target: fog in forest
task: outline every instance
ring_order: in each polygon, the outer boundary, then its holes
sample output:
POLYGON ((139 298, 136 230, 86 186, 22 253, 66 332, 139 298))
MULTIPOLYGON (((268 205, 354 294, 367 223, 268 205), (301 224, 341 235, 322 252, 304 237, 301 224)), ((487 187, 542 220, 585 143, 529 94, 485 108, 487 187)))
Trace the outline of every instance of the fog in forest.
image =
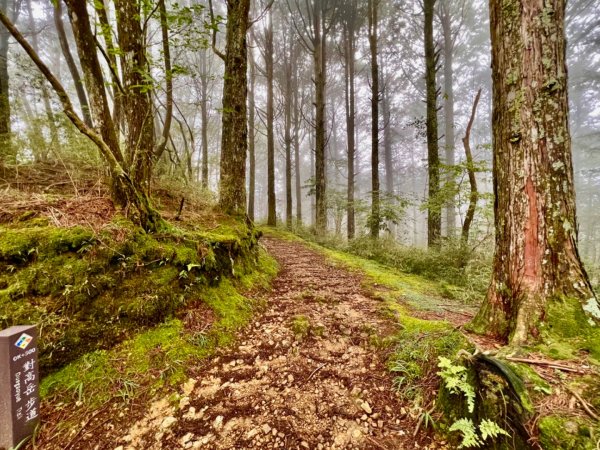
MULTIPOLYGON (((327 229, 344 240, 348 234, 349 127, 353 127, 355 236, 368 235, 372 196, 372 134, 373 62, 370 38, 376 41, 378 84, 378 146, 382 236, 390 236, 407 245, 427 246, 427 201, 443 202, 442 237, 451 241, 459 236, 469 203, 468 166, 463 141, 476 94, 481 88, 481 98, 469 133, 474 167, 480 193, 470 233, 472 247, 493 249, 493 209, 491 191, 491 82, 488 2, 439 0, 435 6, 433 24, 437 97, 437 122, 440 163, 440 198, 428 201, 428 172, 426 120, 425 56, 423 46, 423 8, 420 2, 376 0, 377 16, 373 25, 368 0, 322 0, 320 37, 315 37, 314 5, 303 0, 256 1, 252 6, 248 38, 250 122, 255 162, 255 182, 246 189, 254 192, 253 211, 256 221, 268 220, 268 162, 270 133, 274 155, 274 207, 278 223, 313 226, 315 218, 315 41, 321 38, 324 49, 324 91, 327 229)), ((167 5, 174 108, 166 150, 156 170, 160 176, 180 176, 218 190, 223 62, 213 50, 224 47, 224 3, 214 2, 212 16, 208 3, 185 0, 167 5)), ((570 114, 579 223, 580 252, 590 268, 600 263, 598 205, 600 189, 600 91, 600 16, 593 0, 575 0, 568 3, 567 25, 570 114)), ((3 31, 0 47, 2 90, 9 93, 9 116, 15 162, 45 161, 68 171, 81 162, 98 171, 96 150, 67 120, 53 91, 23 50, 3 31)), ((52 1, 4 0, 1 5, 74 99, 85 99, 86 93, 76 91, 82 72, 66 9, 54 7, 52 1)), ((165 119, 166 79, 160 23, 155 6, 149 5, 142 25, 148 52, 147 71, 142 77, 151 93, 157 136, 165 119)), ((111 108, 122 87, 114 9, 108 4, 105 17, 94 11, 92 19, 111 108)), ((74 105, 81 112, 81 100, 74 105)))

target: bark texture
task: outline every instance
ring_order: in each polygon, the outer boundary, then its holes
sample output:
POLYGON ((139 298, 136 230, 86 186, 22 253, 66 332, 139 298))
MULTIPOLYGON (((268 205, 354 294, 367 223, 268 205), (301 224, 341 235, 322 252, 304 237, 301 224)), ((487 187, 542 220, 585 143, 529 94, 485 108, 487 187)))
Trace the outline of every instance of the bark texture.
POLYGON ((439 153, 437 107, 437 99, 438 93, 436 85, 436 70, 437 60, 433 32, 434 9, 436 0, 424 0, 424 38, 426 73, 426 103, 427 107, 426 122, 427 145, 428 153, 428 247, 439 247, 441 232, 441 208, 438 197, 440 181, 439 166, 439 153))
POLYGON ((251 221, 255 221, 255 203, 256 181, 256 169, 255 146, 255 94, 256 70, 253 58, 249 57, 249 79, 248 102, 248 140, 249 162, 249 177, 248 210, 248 215, 251 221))
MULTIPOLYGON (((293 121, 294 125, 293 140, 294 154, 295 176, 295 188, 296 210, 296 220, 298 225, 302 225, 302 195, 301 176, 302 162, 300 158, 300 130, 302 122, 301 117, 301 106, 299 91, 298 72, 297 67, 293 75, 293 83, 294 87, 293 92, 293 121)), ((300 45, 296 48, 300 51, 300 45)))
POLYGON ((597 344, 600 311, 578 254, 571 144, 569 131, 564 22, 565 0, 548 0, 544 2, 529 0, 490 0, 492 50, 493 92, 493 136, 496 245, 493 278, 485 301, 474 321, 474 328, 506 338, 515 345, 538 341, 549 334, 558 333, 563 337, 582 339, 593 327, 597 344))
POLYGON ((292 228, 293 214, 292 177, 292 150, 293 138, 292 134, 293 130, 293 92, 295 88, 294 77, 296 69, 296 44, 291 36, 286 36, 285 49, 286 53, 283 65, 283 74, 284 78, 283 82, 284 104, 284 135, 285 157, 285 182, 286 204, 286 227, 292 228))
POLYGON ((355 235, 355 155, 356 151, 355 138, 356 109, 355 104, 355 61, 356 47, 355 36, 358 26, 357 9, 356 0, 350 0, 349 4, 344 17, 343 28, 344 50, 345 90, 345 103, 347 143, 347 235, 348 239, 353 239, 355 235))
POLYGON ((85 2, 74 0, 65 0, 75 40, 82 69, 95 129, 100 134, 102 139, 111 150, 112 154, 120 164, 124 164, 124 159, 119 146, 118 139, 110 111, 105 91, 105 84, 100 63, 97 56, 94 34, 92 34, 90 20, 85 2))
POLYGON ((208 67, 206 50, 200 50, 200 62, 201 72, 199 77, 200 81, 200 97, 201 119, 201 135, 202 155, 201 178, 202 187, 207 189, 209 185, 209 173, 208 150, 208 137, 209 115, 208 110, 209 94, 208 90, 210 77, 208 67))
MULTIPOLYGON (((10 118, 11 112, 9 98, 9 84, 8 61, 9 40, 10 34, 5 27, 0 27, 0 166, 7 161, 11 161, 15 158, 11 144, 11 123, 10 118)), ((9 16, 8 7, 8 0, 0 0, 0 11, 9 16)))
POLYGON ((276 205, 275 182, 275 154, 274 131, 274 87, 273 60, 274 56, 273 52, 273 35, 272 14, 269 10, 267 18, 267 26, 264 33, 265 39, 265 49, 264 54, 267 89, 266 126, 267 124, 267 204, 268 208, 267 221, 267 225, 276 226, 276 205))
POLYGON ((462 140, 465 152, 468 174, 470 188, 469 203, 462 229, 462 240, 464 244, 468 243, 471 225, 474 218, 476 208, 479 197, 473 157, 470 144, 470 136, 476 113, 481 94, 481 89, 479 89, 474 101, 470 118, 466 130, 465 135, 462 140))
POLYGON ((250 0, 227 0, 228 9, 226 33, 225 69, 224 76, 221 149, 219 203, 222 209, 226 212, 232 214, 246 214, 246 195, 245 180, 247 145, 247 31, 249 24, 249 18, 250 0))
POLYGON ((154 125, 154 118, 148 69, 144 31, 142 29, 141 4, 139 0, 115 0, 115 7, 117 19, 117 27, 123 77, 123 84, 124 94, 123 99, 124 133, 126 140, 126 156, 131 169, 132 178, 148 192, 154 161, 155 142, 154 125))
POLYGON ((379 160, 379 72, 377 48, 378 40, 378 0, 368 0, 368 22, 371 75, 371 170, 372 174, 371 179, 371 206, 370 229, 371 238, 375 239, 379 237, 380 217, 380 199, 379 160))
POLYGON ((327 230, 326 185, 326 147, 327 143, 326 118, 326 32, 323 24, 324 18, 324 1, 315 0, 313 10, 313 29, 314 33, 313 46, 314 79, 315 89, 315 209, 315 229, 318 235, 323 235, 327 230))
POLYGON ((83 81, 71 52, 69 43, 65 29, 62 17, 63 12, 62 7, 62 0, 57 0, 54 4, 54 20, 62 52, 73 80, 76 92, 86 125, 92 127, 92 119, 83 81))
MULTIPOLYGON (((454 100, 453 67, 455 34, 452 29, 451 0, 443 0, 441 7, 440 21, 442 26, 443 40, 444 72, 444 135, 445 165, 452 166, 455 162, 454 100)), ((456 226, 456 218, 454 198, 445 205, 446 234, 450 237, 453 236, 456 226)), ((448 171, 445 183, 452 183, 452 171, 448 171)))

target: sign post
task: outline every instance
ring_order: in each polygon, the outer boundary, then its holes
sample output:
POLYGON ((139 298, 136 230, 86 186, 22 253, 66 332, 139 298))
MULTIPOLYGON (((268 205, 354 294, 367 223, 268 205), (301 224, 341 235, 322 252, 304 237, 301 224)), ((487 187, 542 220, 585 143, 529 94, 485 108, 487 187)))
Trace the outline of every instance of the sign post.
POLYGON ((31 437, 39 421, 40 402, 39 395, 38 351, 37 342, 38 334, 35 326, 16 326, 0 331, 0 450, 9 450, 14 448, 31 437))

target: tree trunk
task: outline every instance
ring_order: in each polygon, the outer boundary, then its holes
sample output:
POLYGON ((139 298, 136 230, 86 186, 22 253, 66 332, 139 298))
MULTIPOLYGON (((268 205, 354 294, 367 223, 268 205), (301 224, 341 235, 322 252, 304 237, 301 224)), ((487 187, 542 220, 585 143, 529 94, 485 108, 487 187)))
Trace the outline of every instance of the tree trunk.
POLYGON ((119 73, 117 59, 118 49, 116 49, 113 40, 113 33, 107 11, 106 0, 98 0, 95 4, 100 26, 99 31, 103 37, 105 42, 106 50, 111 70, 113 109, 113 120, 114 124, 117 128, 117 132, 123 129, 123 108, 122 110, 123 95, 121 83, 118 73, 119 73))
POLYGON ((267 225, 276 226, 276 205, 275 182, 275 159, 274 136, 274 100, 273 51, 273 38, 272 11, 267 12, 267 26, 265 30, 265 49, 264 54, 267 90, 266 124, 267 128, 267 198, 268 207, 267 225))
MULTIPOLYGON (((42 150, 38 149, 35 154, 36 160, 46 161, 48 158, 48 154, 53 146, 56 147, 60 146, 59 138, 54 115, 51 104, 49 91, 46 83, 41 83, 41 95, 50 133, 51 140, 49 146, 42 150)), ((26 3, 29 20, 29 27, 32 34, 31 41, 34 51, 39 54, 38 31, 36 30, 35 21, 32 9, 31 0, 26 3)))
POLYGON ((326 93, 326 39, 323 27, 323 2, 315 0, 312 12, 313 16, 314 46, 313 53, 315 96, 315 206, 315 230, 318 235, 324 235, 327 228, 326 185, 326 93))
POLYGON ((111 151, 116 160, 123 165, 125 161, 120 149, 116 130, 111 115, 105 90, 105 84, 100 63, 97 56, 94 36, 91 31, 90 20, 85 3, 75 0, 64 0, 68 8, 69 17, 73 31, 86 87, 88 93, 90 106, 95 128, 111 151))
POLYGON ((200 98, 201 116, 201 130, 202 152, 201 182, 204 189, 207 189, 209 185, 209 174, 208 151, 208 127, 209 123, 208 106, 208 87, 210 75, 209 76, 207 65, 207 57, 206 50, 200 50, 201 65, 200 82, 201 100, 200 98))
POLYGON ((462 140, 465 151, 467 168, 470 187, 469 205, 462 228, 462 238, 463 244, 467 244, 469 239, 470 228, 473 220, 479 196, 473 158, 470 145, 470 136, 477 109, 481 94, 481 89, 479 89, 475 98, 470 118, 466 130, 465 135, 462 140))
POLYGON ((349 240, 353 239, 355 235, 355 207, 354 203, 355 189, 355 97, 355 47, 356 3, 353 1, 349 8, 343 30, 344 34, 344 49, 345 89, 346 131, 347 133, 347 235, 349 240))
MULTIPOLYGON (((444 102, 445 164, 449 166, 455 165, 455 146, 454 113, 453 66, 454 42, 454 35, 452 29, 452 20, 450 9, 451 0, 443 0, 441 11, 441 22, 443 34, 444 76, 444 102)), ((448 237, 454 236, 456 225, 456 218, 454 198, 445 205, 446 233, 448 237)), ((448 174, 445 182, 450 185, 453 181, 452 170, 447 170, 448 174)))
POLYGON ((226 213, 235 214, 246 214, 245 174, 246 167, 247 139, 247 31, 249 24, 249 16, 250 0, 227 0, 228 7, 223 98, 221 149, 219 202, 221 207, 226 213))
MULTIPOLYGON (((15 162, 16 155, 11 142, 11 111, 9 99, 9 83, 8 62, 9 40, 10 34, 5 27, 1 27, 0 30, 0 166, 7 162, 15 162)), ((10 17, 8 9, 8 0, 0 0, 0 11, 10 17)))
POLYGON ((137 183, 148 193, 154 161, 155 140, 154 127, 154 117, 151 96, 151 88, 148 84, 148 65, 145 44, 145 37, 142 28, 141 5, 140 0, 115 0, 115 5, 119 46, 123 76, 123 113, 125 129, 126 154, 131 170, 131 175, 137 183))
POLYGON ((289 35, 289 48, 286 49, 286 56, 287 60, 284 64, 284 86, 285 97, 284 100, 284 123, 285 165, 285 180, 286 202, 286 227, 292 228, 293 207, 292 196, 292 126, 293 116, 292 118, 293 94, 293 74, 295 70, 295 47, 293 39, 289 35))
POLYGON ((383 134, 384 152, 385 174, 385 180, 386 192, 389 196, 395 194, 394 187, 394 170, 392 148, 391 114, 389 100, 389 94, 387 91, 387 85, 382 90, 382 96, 381 101, 384 125, 383 134))
POLYGON ((577 246, 577 228, 568 110, 564 23, 565 0, 551 0, 543 3, 523 0, 490 0, 492 51, 493 96, 493 138, 496 245, 492 281, 486 298, 473 323, 473 328, 508 339, 514 346, 542 341, 548 344, 559 341, 561 345, 572 344, 579 349, 587 349, 597 359, 600 355, 600 310, 579 257, 577 246))
MULTIPOLYGON (((134 217, 142 227, 148 231, 157 230, 162 224, 162 220, 159 214, 152 208, 148 196, 141 192, 138 187, 128 174, 121 163, 122 157, 118 148, 110 148, 99 133, 88 127, 75 111, 71 101, 63 86, 42 61, 33 48, 5 15, 0 11, 0 21, 6 27, 39 69, 55 91, 62 105, 66 115, 80 132, 88 137, 96 145, 109 168, 113 189, 113 198, 116 204, 134 217)), ((75 0, 67 0, 71 19, 78 26, 75 35, 80 54, 89 46, 95 47, 89 24, 89 18, 85 3, 75 2, 75 0)), ((84 66, 84 74, 89 74, 91 80, 98 75, 95 70, 100 68, 93 65, 93 61, 98 61, 95 53, 87 54, 86 64, 91 66, 84 66)), ((105 102, 99 101, 94 97, 91 104, 92 108, 106 104, 106 111, 108 111, 106 96, 103 96, 105 102)), ((94 85, 90 91, 95 95, 100 92, 99 87, 94 85)), ((100 121, 106 124, 106 117, 101 116, 100 121)))
MULTIPOLYGON (((173 115, 173 108, 174 104, 173 95, 173 76, 169 38, 168 21, 165 0, 159 0, 158 6, 160 15, 160 19, 162 43, 164 63, 165 77, 166 105, 165 118, 162 132, 161 141, 154 151, 154 153, 151 157, 156 161, 159 161, 166 147, 170 136, 170 132, 173 115)), ((183 135, 185 140, 185 133, 183 135)), ((191 178, 191 170, 190 175, 191 178)))
POLYGON ((424 38, 426 73, 426 103, 427 107, 426 124, 428 158, 428 247, 439 247, 441 232, 441 208, 438 197, 440 180, 439 164, 437 108, 436 66, 437 60, 433 32, 433 23, 435 0, 424 0, 424 38))
POLYGON ((249 184, 248 207, 248 216, 253 222, 255 219, 255 203, 256 181, 256 169, 255 146, 255 93, 256 71, 254 60, 252 56, 249 57, 249 80, 248 103, 248 139, 249 161, 249 184))
MULTIPOLYGON (((296 208, 296 220, 298 225, 302 225, 302 197, 301 174, 301 170, 302 166, 300 156, 300 128, 301 124, 300 111, 301 106, 299 100, 299 93, 298 72, 297 67, 293 74, 293 117, 294 127, 293 140, 294 152, 295 174, 295 186, 296 208)), ((298 55, 296 52, 295 57, 297 62, 298 55)), ((295 48, 297 52, 300 48, 299 46, 295 48)))
POLYGON ((62 0, 57 0, 54 4, 54 20, 62 52, 67 64, 70 73, 73 80, 76 92, 85 122, 89 127, 93 127, 90 110, 84 85, 75 61, 72 55, 64 26, 62 18, 62 0))
POLYGON ((378 0, 368 0, 368 10, 369 42, 371 61, 371 143, 372 199, 370 223, 370 230, 371 238, 376 239, 379 237, 380 222, 379 163, 379 71, 377 57, 377 33, 378 19, 377 15, 378 5, 378 0))

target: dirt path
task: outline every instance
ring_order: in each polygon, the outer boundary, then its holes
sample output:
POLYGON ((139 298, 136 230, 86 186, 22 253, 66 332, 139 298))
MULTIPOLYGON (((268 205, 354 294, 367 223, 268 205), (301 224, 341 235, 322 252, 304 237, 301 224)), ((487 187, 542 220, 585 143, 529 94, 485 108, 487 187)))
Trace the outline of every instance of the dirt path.
POLYGON ((374 449, 439 448, 427 435, 412 438, 416 423, 393 390, 391 377, 385 368, 385 354, 374 343, 393 332, 395 325, 384 318, 379 311, 381 303, 365 295, 359 276, 335 267, 315 252, 298 243, 265 238, 264 244, 280 263, 281 269, 269 297, 267 309, 241 334, 236 347, 225 350, 194 370, 195 376, 182 387, 179 404, 168 398, 157 401, 148 410, 146 416, 132 425, 127 433, 112 447, 120 450, 197 448, 208 449, 374 449))

